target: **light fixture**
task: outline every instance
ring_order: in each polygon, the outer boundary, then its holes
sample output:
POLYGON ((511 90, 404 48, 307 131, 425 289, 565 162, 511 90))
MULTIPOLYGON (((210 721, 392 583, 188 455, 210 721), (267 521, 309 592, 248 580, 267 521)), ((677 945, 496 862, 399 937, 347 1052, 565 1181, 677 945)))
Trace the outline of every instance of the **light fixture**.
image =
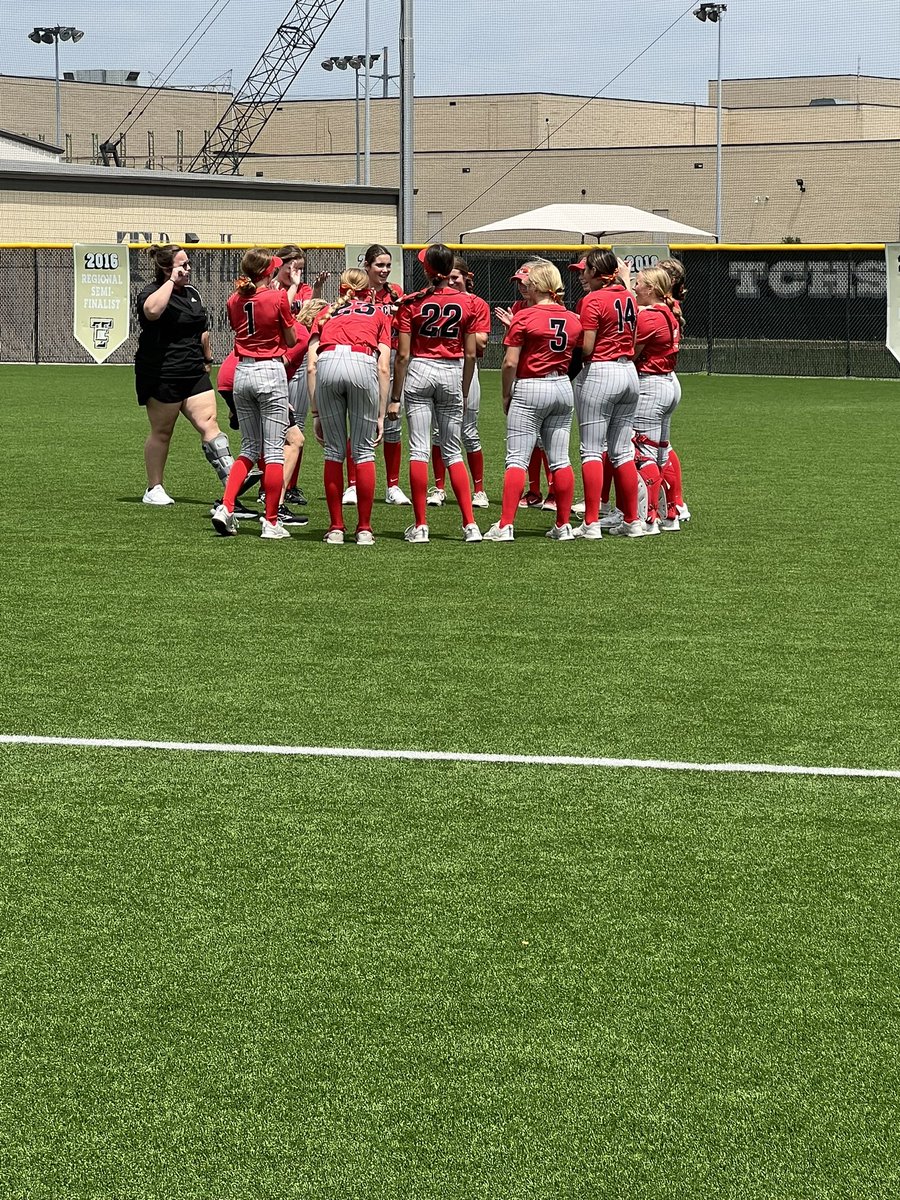
POLYGON ((58 34, 60 40, 65 41, 71 40, 75 31, 72 27, 59 27, 58 34))
POLYGON ((334 64, 338 69, 342 70, 346 70, 348 66, 348 59, 345 57, 341 58, 334 59, 334 64))
POLYGON ((27 35, 30 40, 35 43, 40 43, 42 39, 41 30, 35 28, 31 33, 27 35))
POLYGON ((721 14, 728 10, 726 5, 718 3, 703 3, 698 9, 694 11, 693 15, 699 20, 703 22, 709 21, 713 23, 718 23, 721 18, 721 14))
POLYGON ((324 70, 331 72, 334 68, 334 62, 330 59, 322 61, 321 66, 324 70))
POLYGON ((72 41, 76 43, 80 41, 84 36, 84 32, 77 29, 72 29, 72 41))

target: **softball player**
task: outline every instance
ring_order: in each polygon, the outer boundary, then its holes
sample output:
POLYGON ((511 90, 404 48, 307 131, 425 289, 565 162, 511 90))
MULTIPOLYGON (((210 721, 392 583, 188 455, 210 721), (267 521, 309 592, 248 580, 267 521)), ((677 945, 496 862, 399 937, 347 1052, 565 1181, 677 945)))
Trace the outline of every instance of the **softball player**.
POLYGON ((488 541, 514 541, 514 522, 526 476, 526 467, 539 435, 545 444, 556 488, 556 521, 546 535, 553 540, 573 540, 574 534, 569 519, 575 481, 569 459, 569 442, 573 411, 573 389, 567 373, 572 352, 583 330, 578 316, 561 305, 562 282, 558 269, 550 263, 530 267, 527 282, 530 305, 513 316, 504 343, 507 348, 502 371, 503 401, 507 419, 507 452, 501 518, 484 535, 488 541))
POLYGON ((313 328, 308 355, 308 384, 317 440, 325 447, 324 481, 331 526, 323 539, 329 545, 343 545, 345 533, 342 501, 343 463, 347 448, 347 430, 349 421, 351 450, 356 464, 358 523, 356 533, 356 545, 374 545, 371 518, 375 489, 375 447, 382 438, 390 375, 391 323, 384 310, 371 302, 371 286, 365 271, 351 267, 341 277, 342 300, 319 315, 313 328))
POLYGON ((611 251, 594 249, 586 257, 585 277, 592 289, 582 302, 581 313, 584 329, 582 348, 585 365, 575 388, 580 437, 580 448, 585 496, 585 517, 575 536, 595 540, 601 538, 600 507, 604 475, 604 451, 608 453, 618 501, 625 520, 611 530, 630 537, 643 536, 645 530, 638 513, 638 479, 632 441, 632 423, 638 396, 638 380, 633 360, 637 307, 636 296, 619 280, 620 264, 611 251))
POLYGON ((425 544, 429 539, 426 505, 432 424, 437 418, 442 453, 462 515, 465 542, 481 542, 482 535, 474 519, 468 475, 462 461, 461 434, 465 406, 474 374, 476 357, 475 308, 469 296, 448 285, 454 262, 453 252, 443 244, 433 244, 419 253, 430 286, 401 300, 398 315, 398 347, 388 417, 398 416, 402 396, 405 400, 409 432, 410 480, 415 523, 406 530, 406 541, 425 544))
MULTIPOLYGON (((668 523, 675 519, 682 523, 689 521, 691 515, 683 496, 682 474, 680 458, 674 447, 670 446, 667 460, 664 468, 662 481, 667 503, 667 518, 660 518, 661 529, 670 530, 677 528, 668 523)), ((671 282, 671 293, 676 305, 674 312, 680 317, 686 295, 685 280, 685 268, 678 259, 666 259, 657 264, 669 275, 671 282)), ((673 373, 677 399, 679 403, 682 393, 680 381, 673 373)))
MULTIPOLYGON (((372 300, 388 317, 392 328, 391 365, 396 354, 397 346, 396 312, 398 304, 403 295, 402 289, 388 282, 393 260, 389 250, 379 244, 373 244, 366 249, 363 260, 372 293, 372 300)), ((400 486, 399 481, 402 462, 402 421, 399 417, 395 420, 385 419, 383 448, 386 476, 385 504, 408 506, 412 503, 400 486)))
POLYGON ((274 274, 283 263, 264 248, 254 248, 246 252, 241 263, 242 276, 227 303, 229 321, 235 333, 235 352, 239 359, 235 372, 233 394, 242 436, 241 453, 230 471, 223 501, 212 513, 212 525, 223 537, 238 532, 233 508, 241 487, 257 459, 264 457, 265 516, 262 521, 261 538, 275 540, 289 538, 290 534, 277 514, 284 480, 283 461, 288 415, 287 379, 283 359, 286 350, 297 343, 295 323, 286 292, 273 290, 270 285, 274 274))
MULTIPOLYGON (((636 359, 639 378, 639 397, 633 420, 636 465, 647 487, 648 507, 645 533, 659 533, 658 506, 660 488, 669 450, 669 432, 672 415, 679 401, 674 374, 681 338, 681 316, 675 312, 675 302, 670 293, 671 279, 664 269, 656 267, 642 271, 636 280, 635 293, 641 308, 637 317, 636 340, 636 359)), ((667 530, 677 530, 679 526, 677 516, 672 523, 666 522, 667 530)))

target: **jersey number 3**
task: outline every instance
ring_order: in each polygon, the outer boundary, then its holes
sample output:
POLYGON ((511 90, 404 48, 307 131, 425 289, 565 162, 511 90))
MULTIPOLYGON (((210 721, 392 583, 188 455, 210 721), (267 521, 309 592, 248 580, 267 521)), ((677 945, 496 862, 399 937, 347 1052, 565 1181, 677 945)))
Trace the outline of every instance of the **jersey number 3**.
POLYGON ((551 351, 561 353, 567 350, 569 343, 569 338, 566 329, 566 322, 564 318, 551 318, 549 321, 550 328, 553 332, 553 336, 549 339, 548 346, 551 351))
POLYGON ((428 338, 453 339, 459 336, 461 322, 463 313, 460 305, 453 303, 441 305, 434 303, 427 303, 422 305, 421 312, 423 322, 419 330, 420 336, 428 338))

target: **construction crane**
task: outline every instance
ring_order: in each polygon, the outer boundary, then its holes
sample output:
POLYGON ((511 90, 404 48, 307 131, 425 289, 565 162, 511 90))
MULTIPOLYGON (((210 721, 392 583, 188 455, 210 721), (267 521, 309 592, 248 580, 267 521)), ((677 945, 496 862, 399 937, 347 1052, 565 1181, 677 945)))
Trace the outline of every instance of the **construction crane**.
POLYGON ((188 167, 189 172, 238 175, 242 163, 345 0, 296 0, 220 120, 188 167))

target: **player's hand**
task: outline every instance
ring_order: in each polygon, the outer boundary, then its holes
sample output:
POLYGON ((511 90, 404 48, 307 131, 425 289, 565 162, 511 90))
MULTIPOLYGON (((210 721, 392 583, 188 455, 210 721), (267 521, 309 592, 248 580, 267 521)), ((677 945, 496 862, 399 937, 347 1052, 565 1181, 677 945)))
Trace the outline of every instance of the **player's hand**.
POLYGON ((507 328, 511 325, 513 315, 510 309, 499 307, 494 308, 494 314, 499 321, 507 328))
POLYGON ((631 267, 623 259, 619 258, 617 259, 619 276, 626 287, 630 287, 631 271, 631 267))
POLYGON ((315 286, 320 287, 326 282, 330 274, 328 271, 321 271, 316 277, 314 282, 315 286))
POLYGON ((510 396, 508 397, 504 397, 503 402, 503 408, 504 414, 508 414, 511 405, 511 401, 512 397, 510 396))
POLYGON ((295 261, 290 264, 290 282, 292 287, 299 287, 302 281, 302 277, 303 273, 299 263, 295 261))
POLYGON ((399 401, 389 401, 385 412, 386 419, 395 420, 400 417, 401 405, 399 401))
POLYGON ((376 437, 375 435, 374 445, 377 446, 382 443, 384 431, 384 422, 383 418, 379 417, 376 422, 376 437))
POLYGON ((185 265, 178 265, 173 267, 170 278, 173 284, 183 282, 188 278, 189 270, 185 265))
POLYGON ((324 447, 324 436, 320 417, 316 416, 314 419, 314 432, 317 442, 324 447))

